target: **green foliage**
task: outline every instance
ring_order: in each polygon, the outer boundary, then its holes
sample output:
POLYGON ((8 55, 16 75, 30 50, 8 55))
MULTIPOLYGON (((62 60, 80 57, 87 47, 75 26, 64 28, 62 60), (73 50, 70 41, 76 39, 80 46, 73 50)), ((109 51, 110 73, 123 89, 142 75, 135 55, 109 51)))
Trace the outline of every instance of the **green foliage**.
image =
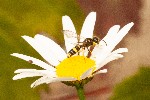
POLYGON ((70 16, 74 23, 78 31, 84 19, 82 12, 74 0, 20 0, 0 0, 0 65, 0 100, 38 100, 39 98, 39 93, 38 95, 39 90, 38 88, 32 89, 30 88, 30 84, 35 81, 36 78, 29 78, 15 81, 11 80, 14 75, 14 71, 19 68, 40 68, 38 67, 30 64, 20 59, 13 57, 10 56, 11 53, 15 53, 16 52, 28 55, 43 60, 39 54, 26 42, 20 37, 23 35, 34 36, 35 34, 40 33, 44 33, 54 40, 63 47, 63 36, 61 30, 62 32, 62 24, 61 20, 63 15, 67 15, 70 16))
POLYGON ((117 85, 114 91, 114 95, 112 96, 110 100, 150 100, 150 68, 148 67, 142 67, 137 74, 125 80, 121 83, 117 85))

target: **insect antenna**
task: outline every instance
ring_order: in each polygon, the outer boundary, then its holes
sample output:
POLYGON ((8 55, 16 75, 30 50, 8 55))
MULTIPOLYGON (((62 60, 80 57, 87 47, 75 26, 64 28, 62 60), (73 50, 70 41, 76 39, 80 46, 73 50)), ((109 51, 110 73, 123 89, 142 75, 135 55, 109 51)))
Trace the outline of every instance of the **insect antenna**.
POLYGON ((107 47, 107 45, 106 41, 103 40, 101 41, 105 41, 104 42, 106 45, 107 47))

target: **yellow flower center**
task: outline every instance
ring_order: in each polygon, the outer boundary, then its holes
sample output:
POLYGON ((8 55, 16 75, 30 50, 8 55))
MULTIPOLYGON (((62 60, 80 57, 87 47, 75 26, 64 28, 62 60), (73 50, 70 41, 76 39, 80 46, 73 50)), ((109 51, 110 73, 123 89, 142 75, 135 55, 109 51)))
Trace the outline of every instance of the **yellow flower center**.
POLYGON ((83 73, 85 73, 88 69, 93 68, 93 72, 94 71, 96 67, 95 66, 95 61, 91 59, 84 56, 72 56, 74 57, 67 58, 62 61, 57 67, 56 65, 56 73, 58 77, 73 77, 77 79, 78 80, 80 80, 80 76, 81 77, 83 73))

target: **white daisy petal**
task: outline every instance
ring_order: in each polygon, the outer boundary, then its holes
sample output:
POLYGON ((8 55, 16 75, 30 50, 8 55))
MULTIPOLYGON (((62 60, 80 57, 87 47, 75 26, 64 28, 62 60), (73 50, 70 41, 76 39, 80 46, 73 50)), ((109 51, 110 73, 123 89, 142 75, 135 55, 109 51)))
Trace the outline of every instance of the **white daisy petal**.
POLYGON ((101 45, 104 41, 108 44, 106 45, 110 45, 109 42, 109 41, 113 39, 113 37, 115 37, 118 32, 120 28, 120 25, 114 25, 114 26, 110 28, 107 34, 100 42, 101 45))
POLYGON ((98 72, 99 73, 107 73, 107 69, 103 69, 98 72))
POLYGON ((18 69, 13 73, 19 73, 31 71, 36 71, 38 69, 18 69))
POLYGON ((75 44, 76 46, 78 42, 77 38, 77 34, 70 31, 66 31, 68 30, 64 31, 62 32, 64 32, 64 36, 65 44, 67 52, 69 52, 74 46, 75 48, 75 44))
POLYGON ((132 22, 128 24, 123 27, 113 39, 111 39, 109 49, 112 51, 115 47, 123 38, 128 32, 134 24, 133 22, 132 22))
POLYGON ((120 42, 122 39, 129 31, 134 24, 132 21, 131 23, 129 23, 122 28, 118 33, 117 37, 114 39, 117 39, 116 42, 120 42))
POLYGON ((43 76, 56 77, 56 74, 54 73, 55 72, 51 73, 47 70, 32 70, 34 69, 27 71, 26 69, 24 72, 23 69, 20 69, 20 71, 21 73, 18 74, 13 77, 13 80, 22 79, 22 78, 31 77, 39 76, 43 76), (22 71, 21 71, 21 70, 22 70, 22 71))
POLYGON ((128 52, 128 49, 126 48, 120 48, 112 52, 112 54, 117 54, 121 53, 128 52))
POLYGON ((45 76, 44 76, 40 78, 31 84, 31 88, 33 88, 39 85, 47 82, 48 81, 50 81, 56 79, 51 77, 45 76))
POLYGON ((66 54, 64 50, 59 46, 61 45, 59 45, 49 38, 39 34, 36 34, 38 35, 34 35, 36 36, 34 37, 37 42, 41 44, 38 44, 42 46, 43 49, 44 47, 45 50, 42 49, 42 51, 43 57, 45 55, 46 58, 50 60, 54 59, 55 57, 55 60, 60 61, 62 61, 65 57, 66 59, 66 54))
POLYGON ((26 61, 31 61, 31 63, 43 68, 51 71, 55 71, 56 69, 53 67, 38 59, 28 56, 22 54, 14 53, 10 55, 17 57, 26 61))
POLYGON ((70 77, 68 78, 52 78, 48 76, 44 76, 40 78, 31 84, 31 88, 33 88, 41 84, 46 83, 48 84, 49 83, 63 81, 74 81, 75 79, 70 77))
POLYGON ((97 45, 96 45, 93 50, 90 58, 94 60, 97 58, 95 57, 99 57, 101 56, 96 56, 103 51, 105 46, 97 45))
POLYGON ((107 46, 100 47, 102 46, 98 45, 96 47, 95 45, 94 51, 93 49, 92 54, 90 58, 96 61, 96 63, 100 63, 109 55, 111 51, 109 53, 108 51, 107 47, 108 48, 107 46))
POLYGON ((63 30, 64 34, 65 44, 67 52, 69 52, 69 50, 73 48, 77 42, 78 42, 77 37, 76 31, 73 23, 71 19, 69 19, 71 18, 67 16, 63 16, 62 19, 63 28, 64 32, 63 30))
POLYGON ((109 62, 113 60, 117 59, 117 57, 121 57, 120 58, 124 56, 120 54, 117 53, 129 52, 128 51, 128 49, 126 48, 120 48, 111 53, 110 54, 107 50, 107 47, 101 48, 99 46, 99 51, 98 48, 97 46, 97 53, 96 51, 94 52, 96 56, 95 57, 95 58, 94 57, 92 53, 91 59, 93 59, 97 60, 96 61, 98 68, 97 69, 101 68, 103 66, 109 62))
POLYGON ((115 37, 119 30, 120 26, 118 25, 114 25, 114 26, 110 28, 106 36, 100 41, 99 45, 95 46, 92 52, 93 55, 97 55, 98 59, 99 59, 100 56, 101 58, 101 59, 105 59, 103 58, 101 56, 104 55, 102 56, 107 56, 105 52, 107 52, 109 50, 111 52, 108 48, 109 48, 109 47, 113 41, 114 36, 115 37))
POLYGON ((109 57, 109 55, 111 52, 115 47, 121 40, 128 32, 133 25, 133 22, 130 23, 126 25, 118 32, 119 26, 115 26, 113 27, 109 30, 109 34, 105 36, 107 37, 104 38, 104 40, 109 40, 104 42, 108 43, 107 44, 107 46, 101 47, 100 43, 99 46, 96 46, 93 51, 92 57, 95 57, 97 62, 97 63, 101 63, 108 55, 109 57), (115 36, 111 36, 110 34, 112 30, 112 33, 114 29, 114 32, 117 32, 113 34, 115 34, 115 36), (100 52, 97 52, 98 51, 100 52))
POLYGON ((68 30, 73 32, 76 33, 76 31, 73 23, 69 16, 63 16, 62 18, 63 30, 68 30))
MULTIPOLYGON (((26 40, 39 54, 48 62, 54 66, 58 65, 59 61, 58 63, 58 60, 55 59, 55 56, 48 55, 50 54, 54 54, 51 52, 47 51, 47 47, 46 47, 42 45, 40 44, 42 43, 40 43, 33 38, 32 38, 28 36, 22 36, 22 38, 26 40)), ((43 39, 43 41, 44 41, 44 40, 43 39)))
POLYGON ((81 40, 80 38, 80 42, 83 42, 84 39, 82 37, 87 38, 92 38, 93 36, 93 32, 95 24, 96 18, 96 12, 91 12, 86 18, 82 27, 81 34, 80 33, 81 40))
POLYGON ((86 78, 87 77, 88 77, 92 74, 93 68, 91 68, 89 69, 83 73, 81 77, 80 78, 81 80, 86 78))
POLYGON ((109 62, 123 57, 123 55, 119 54, 113 54, 109 56, 103 60, 104 61, 98 62, 96 63, 97 67, 96 70, 100 69, 102 67, 108 63, 109 62))
POLYGON ((13 80, 16 80, 24 78, 30 77, 43 76, 43 74, 35 73, 22 73, 15 75, 13 78, 13 80))
POLYGON ((50 81, 45 82, 48 84, 49 83, 62 81, 74 81, 78 79, 71 77, 60 77, 58 78, 54 79, 56 80, 50 81))
POLYGON ((39 74, 37 73, 44 75, 48 75, 52 77, 56 77, 56 72, 54 71, 48 70, 44 70, 30 69, 18 69, 13 73, 35 73, 39 74))
POLYGON ((99 71, 93 74, 96 75, 102 73, 107 73, 107 69, 103 69, 99 71))

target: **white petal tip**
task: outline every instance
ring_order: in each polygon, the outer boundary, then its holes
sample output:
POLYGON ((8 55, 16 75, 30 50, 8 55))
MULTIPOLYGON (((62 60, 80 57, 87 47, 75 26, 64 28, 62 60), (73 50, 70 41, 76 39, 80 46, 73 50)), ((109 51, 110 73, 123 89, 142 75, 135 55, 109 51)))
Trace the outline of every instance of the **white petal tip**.
POLYGON ((121 54, 119 58, 118 56, 118 59, 121 58, 125 57, 122 55, 121 54))
POLYGON ((92 12, 88 14, 90 15, 86 16, 92 19, 96 20, 96 12, 92 12))
POLYGON ((125 26, 128 26, 130 30, 130 28, 135 24, 132 22, 129 23, 125 26))
POLYGON ((91 12, 88 14, 92 15, 90 14, 95 15, 96 15, 96 12, 91 12))
POLYGON ((13 52, 12 54, 9 55, 13 56, 13 52))
POLYGON ((67 23, 66 22, 71 20, 69 16, 66 15, 62 17, 62 19, 63 23, 67 23))
POLYGON ((34 38, 40 36, 45 36, 41 34, 36 34, 34 37, 34 38))
POLYGON ((134 23, 132 22, 128 23, 131 25, 134 25, 134 23))
POLYGON ((119 30, 120 26, 121 25, 115 25, 113 26, 109 29, 114 29, 119 30))
POLYGON ((30 87, 33 88, 34 88, 34 85, 32 83, 30 87))
POLYGON ((107 73, 107 69, 103 69, 99 71, 94 74, 95 75, 103 73, 107 73))
POLYGON ((63 19, 68 18, 71 18, 69 16, 65 15, 61 18, 63 19))
POLYGON ((24 35, 20 37, 22 37, 23 38, 27 36, 25 35, 24 35))
POLYGON ((100 70, 100 73, 107 73, 107 69, 102 69, 104 70, 100 70))
POLYGON ((11 53, 13 54, 9 54, 12 56, 15 56, 19 53, 11 53))
POLYGON ((24 39, 28 37, 30 36, 22 35, 24 36, 20 36, 24 39))
POLYGON ((11 79, 15 80, 18 80, 17 76, 15 76, 11 79))
POLYGON ((124 52, 128 52, 128 49, 126 48, 125 47, 124 52))
POLYGON ((14 72, 14 73, 18 73, 18 70, 17 70, 15 71, 14 72))
POLYGON ((29 86, 32 88, 34 88, 39 85, 35 84, 38 83, 36 81, 29 86))
POLYGON ((62 17, 63 30, 69 30, 75 33, 76 33, 76 31, 73 23, 69 16, 66 16, 66 15, 62 17))
POLYGON ((30 87, 32 88, 37 87, 33 84, 32 83, 30 87))
POLYGON ((15 80, 14 76, 12 79, 15 80))

